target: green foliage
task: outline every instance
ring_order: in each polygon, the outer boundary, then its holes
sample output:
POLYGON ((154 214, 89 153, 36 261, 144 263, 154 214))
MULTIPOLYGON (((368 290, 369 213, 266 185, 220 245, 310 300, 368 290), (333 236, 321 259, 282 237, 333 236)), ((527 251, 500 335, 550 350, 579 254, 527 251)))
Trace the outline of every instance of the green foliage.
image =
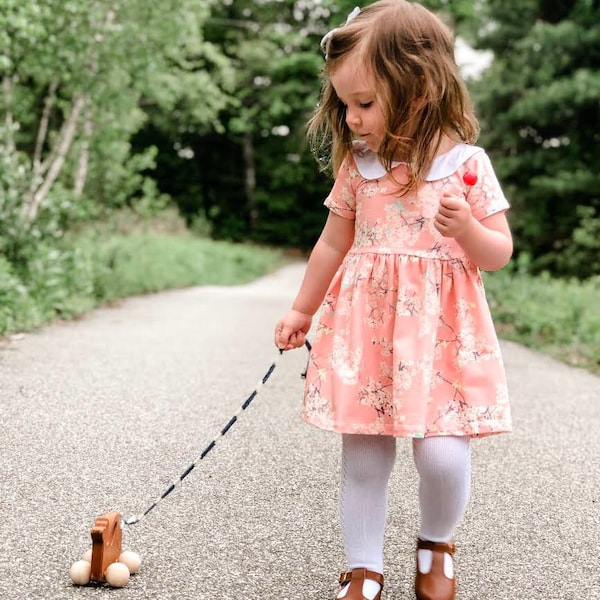
MULTIPOLYGON (((234 0, 167 0, 163 2, 92 0, 0 0, 0 333, 34 328, 53 319, 77 315, 93 306, 131 294, 202 283, 238 282, 262 273, 278 260, 279 254, 253 247, 213 243, 184 234, 185 227, 166 210, 173 197, 187 224, 196 231, 223 239, 310 249, 327 215, 322 205, 332 182, 320 174, 304 141, 305 124, 317 101, 322 60, 318 42, 326 31, 344 22, 356 0, 234 0), (158 214, 163 224, 160 234, 147 223, 158 214), (90 223, 106 223, 102 233, 90 233, 90 223)), ((478 47, 494 51, 495 63, 473 88, 482 126, 481 144, 489 150, 512 207, 509 214, 515 237, 518 269, 485 276, 501 334, 579 364, 597 366, 600 330, 597 306, 600 265, 600 41, 600 4, 589 0, 523 0, 508 6, 505 0, 429 0, 425 2, 478 47), (526 276, 529 272, 588 278, 585 282, 526 276)))
POLYGON ((525 0, 507 10, 505 1, 487 0, 487 16, 495 25, 485 28, 479 40, 480 47, 493 50, 496 56, 493 65, 474 89, 482 124, 481 142, 490 152, 513 208, 509 214, 514 231, 516 253, 526 253, 532 257, 531 267, 534 272, 549 270, 556 275, 588 277, 598 273, 598 246, 583 239, 596 230, 594 216, 600 208, 600 143, 600 7, 597 3, 580 0, 551 3, 541 0, 525 0))
POLYGON ((89 310, 94 307, 92 272, 89 257, 76 248, 71 248, 62 244, 55 246, 43 244, 36 247, 30 255, 26 270, 22 274, 29 296, 35 305, 39 323, 49 322, 57 318, 69 318, 89 310))
MULTIPOLYGON (((21 203, 21 199, 27 188, 28 183, 27 172, 27 165, 21 160, 21 156, 14 153, 0 153, 0 256, 5 255, 9 260, 13 260, 18 249, 18 240, 21 238, 24 224, 18 215, 21 203)), ((0 127, 0 137, 8 135, 5 128, 0 127)))
POLYGON ((572 241, 569 246, 568 251, 561 254, 557 257, 557 261, 560 266, 561 270, 565 272, 576 273, 581 271, 581 265, 585 264, 586 271, 592 273, 600 273, 600 214, 592 207, 579 206, 577 209, 577 215, 579 219, 579 224, 574 230, 572 236, 572 241))
POLYGON ((323 218, 322 202, 330 182, 319 177, 314 161, 304 159, 308 155, 303 142, 305 125, 317 101, 319 86, 318 75, 323 59, 317 42, 326 30, 330 3, 314 4, 269 0, 259 3, 243 0, 232 3, 214 3, 204 31, 205 38, 227 55, 235 71, 230 90, 231 100, 220 113, 221 128, 198 135, 197 131, 179 127, 164 115, 157 116, 136 139, 139 144, 155 136, 160 140, 157 173, 160 190, 173 196, 189 223, 200 220, 209 223, 214 237, 232 240, 248 240, 289 245, 310 245, 318 234, 323 219, 315 226, 314 214, 323 218), (307 215, 298 228, 298 214, 307 215), (310 232, 302 226, 310 224, 310 232))
POLYGON ((142 0, 115 3, 110 0, 68 0, 58 3, 48 0, 22 2, 0 0, 0 79, 3 89, 0 98, 0 213, 3 253, 26 269, 27 250, 33 243, 62 237, 72 224, 103 215, 108 210, 134 204, 160 209, 167 200, 148 175, 154 169, 157 148, 152 144, 132 150, 131 138, 143 126, 151 110, 183 111, 185 122, 207 127, 215 124, 218 111, 227 103, 226 89, 232 77, 227 58, 202 36, 202 25, 209 11, 205 0, 170 0, 150 4, 142 0))
MULTIPOLYGON (((331 185, 331 180, 321 175, 304 142, 305 126, 318 100, 320 82, 318 77, 324 60, 318 43, 326 31, 344 22, 348 14, 358 3, 353 0, 331 0, 300 2, 292 0, 268 0, 258 3, 247 0, 235 2, 212 2, 211 14, 206 22, 205 36, 229 57, 235 70, 230 102, 220 114, 223 129, 200 134, 177 128, 163 116, 160 123, 153 120, 139 138, 159 135, 160 147, 156 173, 161 190, 172 195, 189 223, 199 219, 208 221, 214 237, 235 240, 252 240, 308 249, 319 235, 326 213, 322 205, 331 185), (172 148, 187 150, 188 158, 177 157, 172 148)), ((430 0, 427 5, 444 13, 448 21, 462 28, 473 22, 474 0, 430 0)))
POLYGON ((86 256, 77 249, 64 247, 59 249, 45 244, 41 244, 30 250, 26 269, 17 272, 6 259, 0 258, 0 335, 23 330, 31 330, 59 318, 67 318, 75 316, 93 308, 96 302, 93 296, 90 266, 86 256))
POLYGON ((130 233, 109 233, 107 228, 70 235, 53 246, 41 244, 30 251, 26 271, 16 272, 9 261, 0 257, 0 335, 34 329, 59 318, 71 318, 86 312, 95 307, 124 297, 167 289, 207 284, 228 285, 245 283, 268 272, 283 259, 278 251, 258 247, 211 241, 180 233, 176 235, 154 231, 132 230, 129 226, 130 233))
POLYGON ((168 289, 210 284, 229 285, 245 283, 269 271, 281 257, 277 251, 186 236, 174 236, 138 233, 126 236, 112 236, 99 240, 94 238, 80 241, 94 266, 94 298, 101 303, 133 295, 168 289))
POLYGON ((262 184, 257 193, 257 204, 261 217, 252 234, 252 239, 261 243, 275 244, 279 246, 297 248, 307 251, 315 244, 327 217, 327 211, 322 204, 332 182, 329 177, 320 172, 306 144, 298 141, 295 148, 288 139, 286 144, 276 139, 263 141, 259 147, 261 151, 257 163, 259 178, 262 184), (268 157, 274 155, 282 146, 290 152, 281 158, 275 165, 268 157))
POLYGON ((40 320, 38 314, 35 303, 30 296, 27 289, 13 271, 12 265, 0 255, 0 334, 4 333, 17 331, 23 327, 28 328, 39 324, 40 320))
POLYGON ((500 337, 513 340, 551 355, 564 362, 583 367, 600 373, 600 311, 594 310, 600 296, 600 276, 584 281, 551 278, 547 273, 534 277, 526 274, 527 264, 520 270, 516 269, 484 274, 484 280, 490 305, 500 337))

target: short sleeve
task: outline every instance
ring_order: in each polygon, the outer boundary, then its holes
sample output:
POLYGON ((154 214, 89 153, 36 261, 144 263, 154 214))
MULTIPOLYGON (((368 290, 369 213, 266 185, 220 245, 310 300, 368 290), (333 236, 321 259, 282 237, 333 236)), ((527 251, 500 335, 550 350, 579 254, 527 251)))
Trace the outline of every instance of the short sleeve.
POLYGON ((469 203, 471 204, 472 212, 476 219, 481 220, 496 213, 507 210, 510 206, 503 192, 488 155, 483 150, 470 158, 461 166, 461 177, 467 172, 475 173, 477 176, 477 180, 473 186, 468 189, 466 196, 469 203))
POLYGON ((330 193, 324 202, 324 205, 337 215, 350 219, 355 219, 356 211, 356 191, 359 175, 352 155, 348 155, 344 160, 341 165, 330 193))

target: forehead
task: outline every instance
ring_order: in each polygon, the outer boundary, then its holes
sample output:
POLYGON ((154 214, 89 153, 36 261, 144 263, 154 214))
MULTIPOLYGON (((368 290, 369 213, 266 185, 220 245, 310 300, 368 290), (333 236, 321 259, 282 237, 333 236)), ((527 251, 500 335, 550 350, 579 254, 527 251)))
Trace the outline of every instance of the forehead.
POLYGON ((339 97, 349 97, 361 95, 372 94, 375 92, 375 82, 370 70, 366 68, 362 62, 348 58, 341 63, 330 75, 330 81, 339 97))

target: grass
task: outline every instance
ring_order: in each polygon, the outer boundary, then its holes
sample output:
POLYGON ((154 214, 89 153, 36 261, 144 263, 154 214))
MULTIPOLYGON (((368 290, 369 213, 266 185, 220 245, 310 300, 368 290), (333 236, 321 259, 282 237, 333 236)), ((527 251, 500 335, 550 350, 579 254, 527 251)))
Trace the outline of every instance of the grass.
POLYGON ((129 296, 198 285, 231 285, 249 282, 273 270, 284 262, 283 252, 274 249, 216 241, 195 237, 188 233, 137 232, 128 234, 101 234, 89 232, 72 237, 57 246, 35 248, 25 270, 19 273, 0 255, 0 336, 18 332, 34 330, 57 319, 74 318, 94 308, 129 296))
POLYGON ((243 284, 263 275, 282 263, 283 254, 273 249, 195 238, 190 235, 176 236, 137 234, 133 236, 109 238, 99 251, 99 270, 95 279, 97 297, 105 301, 132 295, 168 289, 210 284, 221 285, 243 284))
POLYGON ((600 374, 600 276, 586 281, 554 279, 547 275, 535 277, 506 270, 484 275, 486 291, 498 333, 501 338, 508 339, 550 355, 566 363, 600 374))

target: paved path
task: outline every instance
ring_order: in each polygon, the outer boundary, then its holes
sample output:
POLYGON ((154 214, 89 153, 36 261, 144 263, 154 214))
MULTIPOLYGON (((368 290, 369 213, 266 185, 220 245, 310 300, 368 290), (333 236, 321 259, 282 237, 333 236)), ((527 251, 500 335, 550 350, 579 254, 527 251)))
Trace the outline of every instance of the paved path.
MULTIPOLYGON (((60 323, 0 346, 0 599, 73 599, 92 598, 200 600, 331 600, 343 561, 336 519, 339 437, 304 425, 300 419, 301 374, 307 356, 303 349, 284 355, 267 385, 245 414, 194 472, 143 521, 124 529, 124 546, 143 555, 142 569, 123 590, 72 587, 67 575, 70 565, 90 546, 89 531, 97 516, 114 509, 128 516, 140 513, 190 463, 236 411, 277 354, 271 343, 272 326, 288 305, 302 275, 302 265, 289 267, 250 285, 236 288, 203 287, 130 299, 115 307, 99 310, 76 322, 60 323)), ((474 442, 473 499, 457 536, 461 600, 600 599, 600 379, 513 344, 503 344, 512 391, 515 433, 474 442)), ((416 522, 416 477, 406 439, 399 444, 399 459, 393 475, 386 545, 386 600, 412 599, 413 544, 416 522)))

